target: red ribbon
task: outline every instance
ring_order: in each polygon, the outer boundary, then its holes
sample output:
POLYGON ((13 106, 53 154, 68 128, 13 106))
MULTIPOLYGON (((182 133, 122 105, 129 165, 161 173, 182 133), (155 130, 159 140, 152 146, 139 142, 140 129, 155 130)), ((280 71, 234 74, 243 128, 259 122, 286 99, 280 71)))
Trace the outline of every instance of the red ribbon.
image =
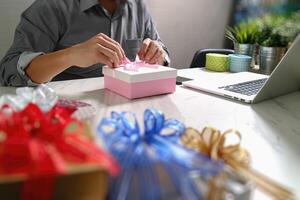
POLYGON ((107 169, 113 177, 119 173, 119 166, 113 158, 107 153, 99 148, 88 139, 82 135, 84 126, 81 122, 71 117, 72 113, 77 109, 65 107, 56 106, 47 113, 43 113, 37 105, 30 103, 25 109, 19 112, 6 112, 12 109, 7 106, 0 108, 0 174, 27 174, 29 179, 25 182, 22 193, 22 200, 50 200, 52 195, 55 176, 66 173, 67 171, 67 163, 76 163, 83 164, 87 163, 96 164, 107 169), (75 129, 70 130, 70 126, 75 126, 75 129))

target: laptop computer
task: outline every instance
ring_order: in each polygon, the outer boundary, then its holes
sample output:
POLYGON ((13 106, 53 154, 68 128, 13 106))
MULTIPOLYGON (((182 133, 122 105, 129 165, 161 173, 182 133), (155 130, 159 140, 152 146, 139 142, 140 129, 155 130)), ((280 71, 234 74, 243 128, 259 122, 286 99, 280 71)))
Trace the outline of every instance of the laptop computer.
POLYGON ((216 74, 218 73, 203 72, 203 78, 200 77, 194 80, 183 82, 183 86, 188 87, 215 94, 247 103, 255 103, 300 90, 300 34, 294 42, 285 55, 276 67, 270 76, 250 72, 230 73, 222 74, 222 76, 216 74))

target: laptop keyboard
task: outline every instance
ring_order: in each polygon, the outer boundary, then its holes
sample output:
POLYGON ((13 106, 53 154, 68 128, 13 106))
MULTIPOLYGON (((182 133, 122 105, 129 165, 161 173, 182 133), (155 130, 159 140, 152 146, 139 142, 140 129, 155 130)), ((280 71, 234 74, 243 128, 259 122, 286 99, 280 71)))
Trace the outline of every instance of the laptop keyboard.
POLYGON ((246 82, 241 83, 232 85, 224 86, 218 88, 221 89, 222 89, 236 93, 242 94, 244 95, 251 96, 257 94, 257 93, 263 85, 266 82, 267 78, 263 78, 265 79, 262 79, 246 82))

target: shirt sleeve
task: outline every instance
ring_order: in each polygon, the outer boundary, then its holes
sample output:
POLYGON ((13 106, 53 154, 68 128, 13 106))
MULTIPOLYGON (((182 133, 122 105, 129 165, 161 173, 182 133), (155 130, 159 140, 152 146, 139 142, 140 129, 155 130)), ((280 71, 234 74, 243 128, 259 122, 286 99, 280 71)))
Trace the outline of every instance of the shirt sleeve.
POLYGON ((54 50, 60 34, 61 28, 60 26, 59 13, 54 0, 36 0, 27 10, 22 13, 20 22, 15 31, 13 43, 0 63, 0 84, 6 86, 20 86, 35 85, 26 74, 25 70, 32 60, 38 56, 52 51, 54 50))
POLYGON ((170 65, 169 51, 167 47, 166 47, 162 41, 156 28, 155 24, 147 6, 145 6, 145 32, 144 39, 149 38, 153 40, 155 40, 159 42, 163 48, 166 54, 165 61, 165 65, 170 65))

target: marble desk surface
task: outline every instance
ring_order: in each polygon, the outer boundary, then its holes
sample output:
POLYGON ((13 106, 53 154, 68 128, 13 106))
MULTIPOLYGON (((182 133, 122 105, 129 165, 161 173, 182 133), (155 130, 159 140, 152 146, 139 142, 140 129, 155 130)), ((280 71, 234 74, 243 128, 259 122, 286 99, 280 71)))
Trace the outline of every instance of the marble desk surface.
MULTIPOLYGON (((93 105, 97 111, 94 124, 95 126, 103 116, 109 116, 111 111, 133 111, 137 113, 138 119, 141 122, 144 109, 151 107, 158 109, 164 112, 167 118, 175 118, 185 123, 186 125, 201 129, 205 126, 212 126, 223 131, 232 128, 239 130, 242 134, 242 145, 250 152, 252 159, 252 167, 279 182, 293 189, 300 200, 300 92, 294 93, 252 105, 244 104, 194 90, 185 88, 177 85, 176 92, 172 94, 138 99, 136 100, 129 100, 109 91, 104 89, 103 77, 86 79, 48 83, 49 86, 54 89, 59 96, 72 99, 82 100, 93 105)), ((0 95, 5 94, 15 94, 15 88, 9 87, 0 87, 0 95)), ((178 75, 193 77, 196 71, 190 70, 180 70, 178 75)), ((253 199, 269 199, 265 195, 256 191, 253 199)))

